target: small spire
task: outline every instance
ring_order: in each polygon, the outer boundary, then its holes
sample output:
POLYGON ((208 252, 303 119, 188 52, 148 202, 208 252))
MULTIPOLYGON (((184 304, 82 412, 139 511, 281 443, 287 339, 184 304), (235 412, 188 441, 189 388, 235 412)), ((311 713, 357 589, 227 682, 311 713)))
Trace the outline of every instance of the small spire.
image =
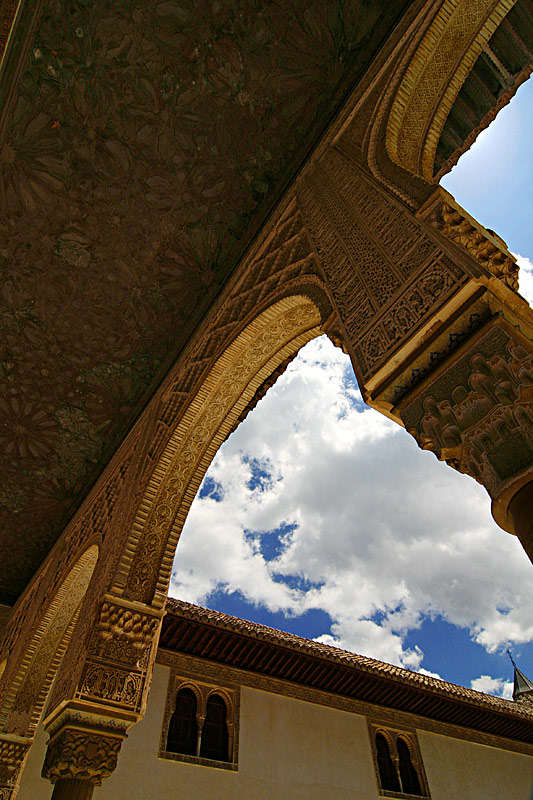
POLYGON ((514 671, 514 677, 513 700, 515 701, 523 699, 533 700, 533 684, 518 668, 508 647, 506 651, 513 665, 514 671))

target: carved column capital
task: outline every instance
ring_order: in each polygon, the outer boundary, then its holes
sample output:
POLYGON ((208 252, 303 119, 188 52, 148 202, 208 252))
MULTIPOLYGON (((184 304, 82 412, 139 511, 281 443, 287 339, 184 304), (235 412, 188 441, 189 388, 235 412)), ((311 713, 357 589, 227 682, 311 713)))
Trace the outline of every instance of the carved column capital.
POLYGON ((8 800, 14 796, 22 768, 31 744, 30 740, 25 741, 17 737, 0 736, 0 800, 8 800))
POLYGON ((104 735, 98 732, 64 728, 49 742, 46 756, 42 772, 42 776, 54 783, 61 780, 83 780, 99 786, 105 778, 109 777, 115 769, 123 737, 104 735))
POLYGON ((49 707, 53 711, 72 701, 84 701, 89 705, 107 709, 105 715, 113 714, 115 709, 120 709, 136 720, 143 716, 147 690, 156 650, 159 630, 163 611, 153 609, 149 606, 106 595, 100 604, 92 632, 88 642, 85 660, 78 673, 76 686, 68 675, 62 674, 56 684, 49 707))
POLYGON ((512 326, 499 317, 494 317, 474 334, 398 404, 396 409, 406 428, 415 438, 421 448, 431 450, 439 458, 461 472, 471 475, 486 488, 493 500, 493 513, 498 524, 513 533, 519 533, 506 517, 508 504, 523 485, 533 477, 533 357, 531 343, 512 326))

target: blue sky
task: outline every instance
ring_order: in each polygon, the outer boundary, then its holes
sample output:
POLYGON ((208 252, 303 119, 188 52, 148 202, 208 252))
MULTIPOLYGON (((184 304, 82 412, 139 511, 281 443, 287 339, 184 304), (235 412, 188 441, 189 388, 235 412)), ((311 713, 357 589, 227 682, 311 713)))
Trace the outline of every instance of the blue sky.
MULTIPOLYGON (((402 429, 363 404, 348 359, 323 336, 307 345, 254 411, 220 449, 193 504, 178 547, 171 586, 171 595, 469 686, 496 694, 511 694, 512 669, 504 648, 510 646, 520 667, 533 678, 533 586, 531 566, 518 541, 492 522, 489 496, 472 480, 455 472, 418 447, 402 429)), ((533 169, 529 143, 533 122, 533 84, 527 84, 442 183, 473 216, 504 238, 513 252, 521 254, 521 292, 533 299, 533 236, 531 192, 533 169)))

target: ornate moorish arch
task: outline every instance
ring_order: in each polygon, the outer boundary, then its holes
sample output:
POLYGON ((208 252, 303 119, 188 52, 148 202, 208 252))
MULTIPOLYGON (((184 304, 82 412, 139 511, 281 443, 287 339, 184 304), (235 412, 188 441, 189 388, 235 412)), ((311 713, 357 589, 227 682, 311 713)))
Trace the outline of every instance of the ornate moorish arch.
POLYGON ((306 296, 298 294, 283 297, 254 318, 223 352, 209 372, 169 440, 163 453, 153 471, 135 517, 111 590, 114 595, 161 608, 165 602, 175 549, 189 509, 203 477, 217 450, 235 426, 240 416, 253 399, 258 389, 284 361, 294 356, 301 347, 320 333, 321 318, 317 305, 306 296))
POLYGON ((440 136, 449 113, 467 76, 493 33, 517 0, 445 0, 439 9, 407 68, 392 104, 386 132, 386 146, 392 160, 404 168, 431 181, 433 177, 435 156, 440 136))
MULTIPOLYGON (((95 543, 82 552, 68 572, 36 625, 22 657, 16 666, 6 692, 0 702, 0 749, 3 755, 10 753, 6 761, 11 761, 11 768, 8 773, 0 776, 0 787, 5 784, 12 792, 16 787, 19 775, 43 710, 51 685, 69 642, 83 601, 98 560, 99 547, 95 543)), ((2 665, 2 673, 6 667, 9 657, 8 653, 2 665)))
POLYGON ((96 786, 112 771, 128 727, 143 717, 176 545, 188 511, 203 477, 217 450, 261 392, 272 375, 306 343, 324 331, 331 308, 319 280, 314 279, 293 284, 293 293, 277 293, 257 311, 248 315, 230 341, 214 361, 170 429, 166 443, 148 478, 118 562, 115 575, 98 607, 96 620, 80 655, 85 662, 75 665, 68 681, 64 664, 50 700, 45 726, 51 736, 42 775, 56 784, 55 797, 68 790, 72 781, 82 780, 96 786), (87 771, 86 761, 73 763, 67 753, 93 751, 95 747, 105 755, 87 771))

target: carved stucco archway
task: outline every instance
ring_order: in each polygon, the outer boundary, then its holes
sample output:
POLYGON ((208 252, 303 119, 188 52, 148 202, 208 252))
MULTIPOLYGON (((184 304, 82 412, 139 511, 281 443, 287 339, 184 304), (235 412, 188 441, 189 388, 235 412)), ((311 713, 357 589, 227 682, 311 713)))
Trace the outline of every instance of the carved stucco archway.
MULTIPOLYGON (((67 574, 35 627, 23 656, 17 665, 0 705, 0 793, 0 797, 13 797, 21 770, 38 724, 53 680, 70 640, 85 595, 98 560, 99 547, 95 544, 86 549, 78 558, 67 574)), ((9 658, 8 654, 1 667, 4 673, 9 658)))
POLYGON ((392 104, 386 132, 386 146, 391 159, 404 168, 431 181, 433 176, 435 158, 438 142, 450 110, 465 80, 487 42, 517 0, 445 0, 432 22, 409 64, 392 104))
POLYGON ((253 319, 228 347, 215 363, 177 426, 153 472, 139 507, 111 590, 111 594, 161 608, 165 602, 175 549, 189 509, 203 477, 217 450, 227 437, 263 382, 287 359, 295 355, 302 346, 320 333, 321 318, 317 307, 309 298, 302 295, 292 295, 279 300, 253 319))
POLYGON ((23 735, 31 735, 37 726, 54 675, 67 646, 78 615, 80 606, 85 594, 98 559, 98 545, 92 545, 80 556, 63 581, 36 628, 0 708, 0 722, 3 731, 23 735))

